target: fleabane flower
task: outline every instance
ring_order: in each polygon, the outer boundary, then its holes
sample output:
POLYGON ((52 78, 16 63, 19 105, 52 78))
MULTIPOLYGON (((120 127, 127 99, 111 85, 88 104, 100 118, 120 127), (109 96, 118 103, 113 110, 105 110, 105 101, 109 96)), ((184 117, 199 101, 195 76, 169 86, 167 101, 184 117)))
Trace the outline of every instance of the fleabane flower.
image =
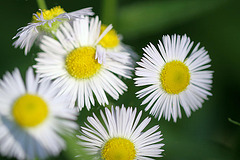
POLYGON ((43 159, 49 156, 56 156, 66 147, 64 139, 60 135, 72 133, 74 130, 78 129, 78 125, 73 121, 77 119, 77 112, 68 108, 67 97, 58 97, 56 96, 59 90, 52 85, 49 81, 39 82, 39 76, 34 76, 32 68, 29 68, 26 74, 26 83, 25 85, 22 79, 19 70, 15 69, 12 74, 8 72, 3 76, 3 80, 0 81, 0 132, 1 130, 0 139, 0 154, 9 157, 14 157, 18 159, 32 159, 36 158, 43 159))
POLYGON ((117 100, 122 93, 127 90, 126 84, 122 82, 118 76, 130 78, 130 72, 126 72, 126 70, 132 70, 132 68, 116 61, 112 59, 106 54, 106 50, 98 44, 100 41, 112 27, 110 24, 105 31, 100 34, 101 22, 98 17, 89 19, 89 16, 84 18, 75 20, 72 27, 68 22, 64 22, 56 33, 56 40, 48 36, 43 37, 40 47, 43 51, 43 52, 38 53, 38 57, 36 58, 37 64, 34 66, 42 78, 54 80, 54 84, 61 88, 61 92, 58 94, 69 94, 72 99, 72 108, 74 105, 76 100, 79 107, 81 110, 85 105, 89 111, 91 105, 95 106, 95 97, 100 105, 109 104, 106 93, 117 100))
POLYGON ((14 39, 19 38, 12 44, 15 48, 19 47, 22 49, 24 48, 25 55, 27 55, 37 38, 41 39, 43 34, 44 35, 50 35, 54 37, 55 32, 64 21, 72 21, 77 18, 81 18, 86 15, 91 15, 95 14, 91 11, 91 8, 86 8, 76 11, 68 13, 65 12, 64 9, 59 6, 57 6, 48 10, 44 10, 33 14, 32 22, 27 25, 27 26, 19 28, 19 32, 12 38, 14 39))
MULTIPOLYGON (((122 36, 118 34, 116 30, 112 28, 100 41, 99 43, 103 48, 107 50, 107 54, 108 54, 110 58, 114 59, 114 60, 129 66, 132 67, 135 65, 136 61, 139 57, 130 47, 122 42, 122 36)), ((107 26, 103 24, 101 26, 101 33, 105 30, 107 26)))
MULTIPOLYGON (((105 107, 105 113, 101 110, 99 118, 93 113, 93 117, 87 117, 88 123, 81 127, 81 135, 76 136, 80 139, 79 145, 84 148, 87 152, 87 154, 92 155, 93 159, 112 160, 152 160, 158 157, 162 157, 163 149, 160 148, 165 144, 161 143, 162 139, 161 131, 159 131, 159 127, 158 125, 149 128, 150 123, 151 119, 148 117, 141 121, 142 111, 137 114, 137 110, 131 107, 125 108, 123 105, 121 108, 117 106, 116 108, 112 107, 111 110, 105 107), (146 129, 147 126, 149 129, 146 129)), ((80 157, 82 155, 77 155, 80 157)))
POLYGON ((176 123, 177 117, 181 118, 181 107, 183 108, 188 118, 191 114, 191 110, 194 111, 202 107, 203 101, 209 99, 206 97, 212 95, 209 91, 211 90, 212 84, 213 71, 205 70, 210 67, 210 63, 211 60, 207 52, 203 47, 199 49, 200 42, 192 50, 193 43, 187 35, 182 36, 177 35, 169 36, 163 36, 163 44, 160 40, 158 46, 159 52, 152 43, 142 50, 145 52, 140 62, 136 63, 141 67, 136 67, 136 72, 137 78, 135 78, 135 82, 136 86, 147 86, 136 93, 138 98, 147 97, 142 103, 142 105, 147 104, 145 111, 150 109, 150 113, 156 116, 159 120, 162 116, 169 121, 172 117, 176 123))

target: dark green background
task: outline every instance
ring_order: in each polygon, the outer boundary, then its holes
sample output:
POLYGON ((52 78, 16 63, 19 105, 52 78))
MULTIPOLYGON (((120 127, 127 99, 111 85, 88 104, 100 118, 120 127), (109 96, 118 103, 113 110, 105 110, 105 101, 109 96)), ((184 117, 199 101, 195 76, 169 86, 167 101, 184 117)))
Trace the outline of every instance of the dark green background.
MULTIPOLYGON (((175 0, 118 0, 120 1, 112 0, 107 1, 95 0, 47 0, 47 4, 49 8, 58 5, 62 6, 67 12, 75 11, 84 7, 93 7, 93 11, 103 19, 104 23, 112 23, 119 33, 123 35, 125 43, 132 46, 135 51, 141 56, 143 52, 142 49, 151 41, 155 46, 158 40, 164 35, 169 34, 178 34, 182 35, 186 33, 194 42, 201 42, 201 46, 205 46, 212 60, 212 65, 211 69, 214 70, 213 88, 212 90, 213 96, 203 104, 203 108, 193 113, 188 119, 183 112, 183 118, 178 120, 177 123, 169 122, 162 119, 159 121, 153 119, 151 125, 159 124, 164 138, 163 142, 165 145, 162 159, 169 160, 238 160, 240 156, 240 127, 229 122, 228 117, 240 122, 240 44, 240 4, 238 0, 175 0)), ((17 66, 24 74, 29 65, 35 64, 34 58, 39 50, 36 46, 32 49, 28 56, 24 56, 23 50, 12 48, 13 41, 11 38, 17 33, 17 29, 25 25, 31 21, 32 13, 36 12, 38 8, 35 0, 0 0, 0 36, 1 40, 0 47, 0 73, 1 77, 7 71, 11 71, 17 66)), ((141 101, 136 98, 134 93, 141 88, 135 88, 132 80, 125 80, 129 87, 129 91, 122 96, 118 102, 112 102, 119 105, 123 103, 127 106, 133 106, 138 107, 143 110, 145 106, 140 106, 141 101)), ((58 157, 49 159, 74 159, 73 157, 80 149, 75 147, 75 138, 67 138, 69 148, 58 157)), ((80 114, 78 122, 82 125, 87 116, 93 114, 84 109, 80 114)), ((94 107, 91 111, 98 112, 100 107, 94 107)), ((144 116, 149 116, 147 111, 144 116)))

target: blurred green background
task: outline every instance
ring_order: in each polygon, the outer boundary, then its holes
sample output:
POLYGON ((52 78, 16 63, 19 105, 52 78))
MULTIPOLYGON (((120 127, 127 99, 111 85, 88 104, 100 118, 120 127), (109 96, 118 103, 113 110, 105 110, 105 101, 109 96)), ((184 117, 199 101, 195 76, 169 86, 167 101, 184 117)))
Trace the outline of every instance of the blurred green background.
MULTIPOLYGON (((186 33, 194 42, 201 42, 201 46, 205 46, 212 60, 212 65, 211 70, 214 70, 214 79, 212 92, 213 96, 203 104, 203 108, 193 113, 188 119, 183 112, 183 118, 178 120, 177 123, 169 122, 162 119, 159 121, 152 119, 151 125, 159 124, 164 138, 163 142, 165 145, 162 159, 171 160, 239 160, 240 154, 240 127, 228 121, 228 117, 240 122, 240 44, 240 0, 162 0, 86 0, 46 0, 48 8, 60 5, 68 12, 74 11, 86 7, 93 7, 93 11, 107 24, 112 23, 114 27, 124 38, 123 42, 129 45, 141 56, 143 52, 142 49, 151 41, 155 46, 160 38, 164 35, 178 34, 182 35, 186 33)), ((11 71, 17 66, 24 74, 28 66, 35 64, 34 59, 39 49, 35 46, 27 56, 24 56, 23 50, 12 48, 12 37, 17 33, 17 29, 25 25, 31 21, 32 13, 36 12, 38 8, 37 3, 33 0, 0 0, 0 34, 1 40, 0 47, 1 51, 0 56, 0 73, 1 77, 7 71, 11 71)), ((132 80, 125 80, 129 87, 129 90, 121 96, 118 102, 113 102, 113 104, 137 107, 143 111, 144 106, 140 106, 141 101, 135 97, 135 92, 141 89, 135 87, 132 80)), ((53 157, 48 159, 74 159, 75 154, 80 152, 76 146, 74 137, 67 137, 68 150, 61 153, 60 157, 53 157)), ((88 116, 93 114, 85 109, 80 114, 78 123, 82 125, 88 116)), ((94 107, 91 111, 98 112, 101 107, 94 107)), ((149 116, 147 111, 144 116, 149 116)), ((0 157, 0 159, 6 159, 6 157, 0 157)))

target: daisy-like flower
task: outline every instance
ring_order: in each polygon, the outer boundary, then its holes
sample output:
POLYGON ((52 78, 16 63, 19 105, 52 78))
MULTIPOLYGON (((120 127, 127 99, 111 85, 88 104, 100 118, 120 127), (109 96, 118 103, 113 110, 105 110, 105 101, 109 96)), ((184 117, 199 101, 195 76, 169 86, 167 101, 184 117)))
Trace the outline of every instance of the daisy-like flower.
POLYGON ((169 121, 171 116, 176 123, 177 117, 181 118, 181 111, 180 106, 183 108, 188 118, 191 114, 191 110, 194 111, 202 107, 202 103, 206 100, 208 96, 213 95, 209 92, 211 89, 213 71, 204 70, 210 67, 209 63, 211 60, 207 52, 203 47, 199 49, 199 42, 192 51, 193 42, 190 41, 190 38, 185 35, 183 37, 174 35, 170 38, 168 35, 163 37, 163 44, 160 40, 158 46, 160 52, 150 43, 144 50, 144 55, 140 62, 137 63, 141 66, 136 68, 136 73, 137 77, 135 82, 136 86, 148 86, 136 93, 138 98, 148 97, 141 104, 148 104, 144 110, 148 110, 151 108, 150 114, 152 114, 159 119, 163 116, 169 121))
POLYGON ((38 73, 40 73, 42 78, 46 78, 55 80, 54 83, 58 86, 62 88, 61 92, 58 94, 64 93, 69 94, 72 98, 72 108, 74 105, 77 99, 80 110, 85 106, 89 109, 91 108, 91 104, 95 105, 94 95, 101 106, 109 103, 106 94, 107 93, 112 97, 117 100, 122 93, 127 90, 127 87, 116 75, 122 76, 130 79, 130 72, 125 71, 133 69, 108 57, 105 49, 101 47, 98 43, 111 28, 112 26, 108 26, 104 32, 100 34, 101 23, 97 17, 90 20, 87 16, 85 18, 74 21, 72 27, 69 23, 65 22, 56 33, 56 39, 46 36, 44 37, 39 47, 44 51, 39 53, 36 59, 37 63, 35 67, 38 73))
POLYGON ((0 132, 1 130, 0 138, 0 152, 3 156, 14 157, 18 159, 31 159, 38 158, 42 159, 51 156, 57 156, 65 147, 65 142, 60 135, 72 132, 79 127, 73 120, 77 119, 76 111, 70 110, 67 105, 66 97, 57 97, 58 89, 53 87, 50 81, 39 82, 39 75, 35 77, 32 68, 29 68, 26 74, 26 86, 21 77, 19 70, 15 69, 11 75, 8 71, 3 77, 3 80, 0 81, 0 132))
POLYGON ((42 35, 54 35, 54 34, 61 24, 65 21, 72 21, 77 18, 81 18, 86 15, 91 15, 95 14, 90 10, 93 8, 86 8, 76 11, 68 13, 67 13, 59 6, 55 6, 57 7, 54 7, 49 10, 44 10, 33 14, 33 21, 26 26, 20 28, 18 33, 13 37, 13 39, 18 38, 12 45, 16 48, 20 46, 21 49, 25 48, 24 52, 26 56, 29 51, 37 38, 41 39, 42 35))
MULTIPOLYGON (((122 36, 117 34, 116 30, 112 28, 100 41, 99 44, 104 48, 107 50, 107 54, 108 54, 110 58, 114 59, 114 60, 129 66, 132 67, 134 67, 135 61, 136 60, 139 58, 137 54, 128 46, 122 42, 122 36)), ((101 33, 105 30, 107 26, 105 25, 101 25, 101 33)))
POLYGON ((85 123, 86 127, 81 126, 81 131, 82 135, 77 136, 80 140, 79 144, 85 148, 89 155, 93 155, 94 159, 113 160, 152 160, 157 157, 162 157, 161 153, 163 152, 162 146, 165 144, 159 143, 162 141, 162 137, 161 132, 158 125, 154 126, 149 129, 145 129, 152 119, 148 117, 141 121, 140 119, 142 114, 142 110, 138 115, 135 107, 134 111, 130 106, 126 109, 123 105, 121 109, 118 106, 114 109, 112 106, 111 111, 107 108, 105 108, 105 115, 101 110, 101 119, 98 119, 94 113, 92 117, 88 117, 88 123, 85 123))

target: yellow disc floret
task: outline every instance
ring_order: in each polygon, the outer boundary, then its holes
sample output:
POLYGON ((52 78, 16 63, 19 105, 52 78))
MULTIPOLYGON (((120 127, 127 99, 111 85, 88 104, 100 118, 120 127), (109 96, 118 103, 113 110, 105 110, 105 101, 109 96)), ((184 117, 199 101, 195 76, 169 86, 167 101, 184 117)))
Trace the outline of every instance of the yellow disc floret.
POLYGON ((173 60, 175 61, 167 62, 165 65, 160 74, 160 78, 162 86, 162 87, 167 93, 172 94, 177 94, 185 90, 189 84, 190 82, 190 75, 188 67, 183 63, 184 62, 173 60))
POLYGON ((74 50, 67 55, 66 60, 65 67, 69 74, 73 77, 79 79, 84 79, 89 78, 96 74, 99 70, 101 68, 101 64, 98 63, 97 59, 95 59, 96 49, 92 47, 81 47, 74 50))
POLYGON ((21 126, 22 127, 34 127, 40 124, 47 118, 48 114, 48 107, 46 103, 43 99, 36 95, 29 94, 25 94, 17 99, 13 105, 12 112, 15 122, 21 126))
MULTIPOLYGON (((99 43, 105 48, 112 48, 116 47, 119 43, 119 39, 117 33, 114 29, 111 29, 100 41, 99 43)), ((99 33, 102 33, 107 27, 108 26, 102 25, 101 28, 101 32, 99 33)))
MULTIPOLYGON (((46 20, 51 20, 63 13, 65 13, 65 11, 59 6, 55 6, 57 7, 54 7, 48 10, 44 9, 41 14, 41 12, 37 12, 35 13, 39 16, 37 17, 40 17, 42 13, 42 15, 45 21, 46 20)), ((50 27, 48 23, 46 23, 43 25, 39 26, 42 30, 50 33, 53 31, 55 32, 58 28, 62 22, 60 22, 56 20, 55 22, 51 23, 50 27)), ((40 22, 36 19, 38 18, 34 15, 33 14, 33 18, 32 22, 35 23, 40 22)), ((61 21, 63 21, 62 19, 61 21)))
POLYGON ((108 140, 105 144, 103 148, 101 153, 102 155, 102 159, 105 160, 134 160, 136 156, 136 151, 134 145, 130 140, 123 138, 113 138, 109 140, 108 140))
MULTIPOLYGON (((54 7, 48 10, 44 9, 41 14, 41 12, 36 12, 36 14, 40 17, 42 13, 44 19, 46 20, 50 20, 54 18, 63 13, 65 13, 65 11, 59 6, 55 6, 57 7, 54 7)), ((33 17, 33 21, 37 21, 37 18, 34 14, 33 17)))

